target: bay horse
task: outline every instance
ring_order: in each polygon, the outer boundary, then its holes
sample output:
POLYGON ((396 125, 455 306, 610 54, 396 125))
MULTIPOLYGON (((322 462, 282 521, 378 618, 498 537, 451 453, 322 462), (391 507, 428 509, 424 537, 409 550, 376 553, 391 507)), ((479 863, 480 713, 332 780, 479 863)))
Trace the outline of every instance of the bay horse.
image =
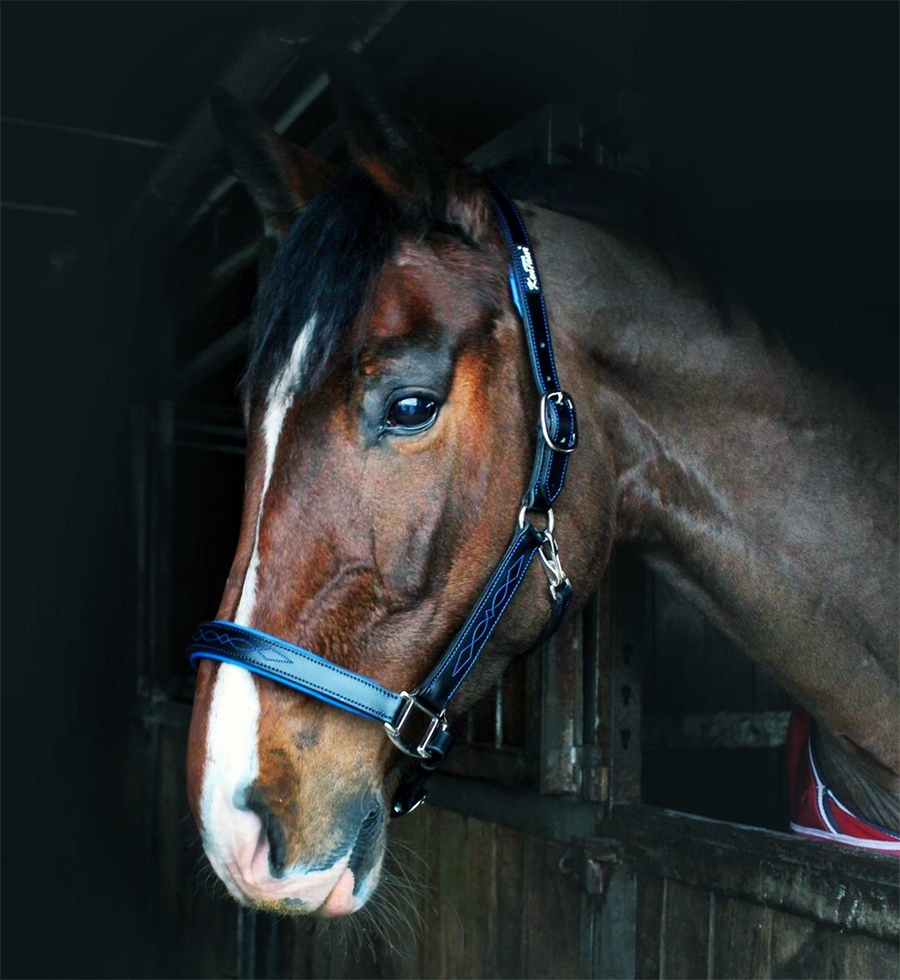
MULTIPOLYGON (((352 164, 347 176, 285 141, 224 95, 215 110, 236 166, 280 244, 257 299, 255 335, 241 392, 248 447, 242 529, 217 619, 243 636, 276 637, 391 691, 411 690, 455 637, 508 543, 532 469, 544 400, 535 390, 518 297, 510 288, 510 251, 487 180, 444 159, 413 122, 385 105, 353 64, 332 71, 352 164)), ((898 843, 898 470, 896 426, 838 380, 805 366, 736 301, 723 311, 700 281, 668 265, 648 242, 566 212, 549 192, 518 202, 539 264, 559 374, 578 409, 579 447, 568 459, 567 485, 555 506, 555 539, 576 609, 597 587, 614 547, 630 547, 778 681, 815 718, 816 769, 845 807, 898 843)), ((188 798, 210 862, 236 900, 273 911, 343 916, 364 906, 380 879, 390 805, 411 763, 372 721, 220 657, 200 658, 188 751, 188 798)), ((554 609, 544 570, 534 561, 454 701, 450 718, 466 710, 498 680, 512 657, 536 645, 554 609)))

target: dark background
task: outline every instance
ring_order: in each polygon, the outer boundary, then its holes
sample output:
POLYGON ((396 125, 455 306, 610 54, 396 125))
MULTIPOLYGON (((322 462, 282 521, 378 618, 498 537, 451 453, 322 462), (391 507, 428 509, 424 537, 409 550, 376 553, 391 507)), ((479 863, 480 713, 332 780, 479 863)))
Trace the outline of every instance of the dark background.
MULTIPOLYGON (((146 182, 254 27, 277 7, 296 7, 315 27, 324 16, 351 21, 366 4, 7 2, 2 7, 3 600, 2 728, 3 970, 5 976, 155 975, 159 959, 145 902, 144 865, 123 788, 130 765, 124 734, 134 711, 135 582, 127 436, 130 405, 152 396, 159 384, 159 324, 151 313, 172 285, 170 229, 190 191, 157 198, 146 182), (151 141, 146 145, 23 125, 23 119, 151 141)), ((626 69, 648 105, 646 160, 658 184, 682 201, 701 251, 758 288, 760 302, 784 299, 819 335, 800 329, 798 343, 850 375, 882 404, 895 404, 897 364, 897 5, 890 3, 707 4, 427 3, 409 4, 372 53, 382 69, 401 58, 409 36, 452 31, 453 44, 396 94, 434 132, 467 152, 549 99, 583 105, 606 123, 608 146, 617 125, 603 94, 626 69), (608 41, 616 17, 639 19, 627 35, 636 48, 617 55, 608 41)), ((310 130, 331 120, 327 97, 300 122, 310 130)), ((218 156, 201 176, 222 176, 226 163, 218 156)), ((622 153, 638 137, 621 131, 622 153)))

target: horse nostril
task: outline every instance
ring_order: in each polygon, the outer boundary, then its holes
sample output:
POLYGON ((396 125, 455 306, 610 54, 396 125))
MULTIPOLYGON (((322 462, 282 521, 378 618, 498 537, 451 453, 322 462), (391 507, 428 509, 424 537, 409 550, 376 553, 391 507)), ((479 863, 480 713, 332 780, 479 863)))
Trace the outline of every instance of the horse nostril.
POLYGON ((353 872, 356 884, 354 893, 374 864, 375 856, 371 847, 381 830, 383 813, 381 805, 377 802, 367 813, 362 822, 348 864, 349 870, 353 872))
POLYGON ((285 835, 280 822, 266 802, 264 794, 255 787, 251 787, 246 793, 242 809, 246 809, 254 813, 260 820, 269 845, 268 861, 270 873, 274 879, 282 877, 285 869, 287 850, 285 835))

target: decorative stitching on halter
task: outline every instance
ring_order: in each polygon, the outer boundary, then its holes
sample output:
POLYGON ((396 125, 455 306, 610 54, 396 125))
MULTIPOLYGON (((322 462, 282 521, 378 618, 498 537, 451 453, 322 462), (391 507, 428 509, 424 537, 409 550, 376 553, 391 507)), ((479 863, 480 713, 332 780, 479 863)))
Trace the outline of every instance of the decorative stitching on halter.
POLYGON ((499 590, 492 596, 490 607, 485 609, 483 616, 474 628, 468 644, 459 651, 451 673, 453 677, 466 668, 472 662, 475 645, 489 634, 489 627, 491 620, 499 615, 498 603, 504 607, 510 597, 510 591, 521 577, 523 563, 526 559, 526 555, 521 555, 512 567, 508 569, 503 583, 499 590))
MULTIPOLYGON (((445 666, 449 663, 456 653, 456 648, 455 644, 447 650, 433 670, 434 678, 422 692, 426 693, 432 690, 444 671, 445 666)), ((481 616, 487 603, 491 598, 490 593, 486 591, 480 597, 478 602, 473 611, 472 618, 481 616)), ((506 556, 500 564, 492 579, 502 573, 513 559, 514 547, 510 547, 506 556)), ((514 540, 517 547, 521 534, 514 540)), ((529 563, 534 554, 535 548, 529 557, 529 563)), ((453 669, 452 676, 456 676, 457 670, 453 669)), ((452 690, 456 690, 457 684, 452 690)))

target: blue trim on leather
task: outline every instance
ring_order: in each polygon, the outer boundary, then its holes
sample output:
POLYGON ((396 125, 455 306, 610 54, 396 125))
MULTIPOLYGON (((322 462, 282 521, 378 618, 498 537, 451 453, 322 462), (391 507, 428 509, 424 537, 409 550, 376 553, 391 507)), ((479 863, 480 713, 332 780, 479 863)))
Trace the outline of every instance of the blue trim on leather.
POLYGON ((519 286, 515 271, 511 264, 509 267, 509 281, 511 296, 515 307, 519 315, 520 319, 524 321, 525 317, 523 302, 519 290, 519 286))
POLYGON ((279 683, 359 716, 378 721, 383 720, 352 706, 347 702, 334 699, 294 681, 285 678, 268 669, 226 655, 203 650, 195 650, 189 657, 190 664, 194 670, 198 669, 197 661, 201 659, 208 659, 231 664, 279 683))
POLYGON ((200 624, 194 632, 188 650, 192 666, 199 659, 205 657, 234 663, 309 694, 382 722, 393 722, 403 702, 401 697, 371 679, 264 632, 226 621, 217 620, 200 624))

